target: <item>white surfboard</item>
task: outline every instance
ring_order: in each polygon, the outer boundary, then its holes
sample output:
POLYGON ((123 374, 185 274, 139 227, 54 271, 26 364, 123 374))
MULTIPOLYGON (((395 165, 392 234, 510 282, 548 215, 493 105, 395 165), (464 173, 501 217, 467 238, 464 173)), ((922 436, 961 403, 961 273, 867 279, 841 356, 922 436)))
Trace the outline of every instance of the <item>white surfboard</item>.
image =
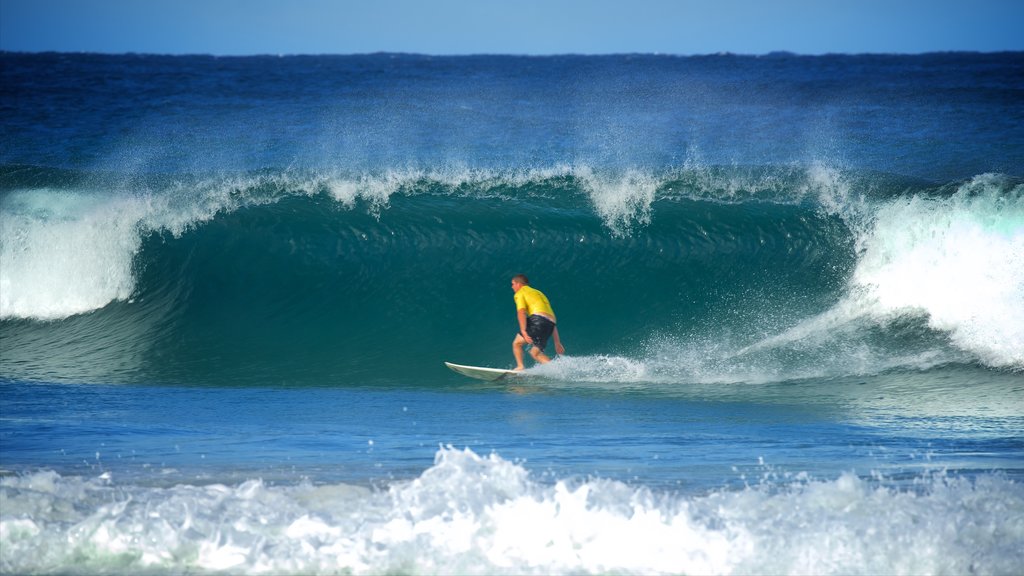
POLYGON ((523 374, 512 370, 482 367, 455 364, 448 362, 444 362, 447 367, 456 372, 469 377, 482 380, 491 381, 499 380, 509 376, 517 377, 523 374))

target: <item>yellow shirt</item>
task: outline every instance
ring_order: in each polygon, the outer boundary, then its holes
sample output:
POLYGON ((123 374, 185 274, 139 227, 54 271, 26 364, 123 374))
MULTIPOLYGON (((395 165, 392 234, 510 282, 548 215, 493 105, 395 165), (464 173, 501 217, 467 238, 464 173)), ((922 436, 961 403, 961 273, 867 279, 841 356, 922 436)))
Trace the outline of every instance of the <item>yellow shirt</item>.
POLYGON ((514 293, 514 299, 517 310, 525 309, 527 316, 534 314, 540 314, 548 317, 554 322, 556 322, 555 315, 547 298, 542 292, 524 284, 518 291, 514 293))

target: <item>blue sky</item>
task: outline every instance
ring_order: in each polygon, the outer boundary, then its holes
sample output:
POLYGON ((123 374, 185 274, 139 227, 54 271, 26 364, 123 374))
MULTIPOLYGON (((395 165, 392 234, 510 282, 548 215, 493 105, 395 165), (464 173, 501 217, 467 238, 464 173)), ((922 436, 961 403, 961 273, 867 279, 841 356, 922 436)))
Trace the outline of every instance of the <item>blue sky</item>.
POLYGON ((586 54, 631 53, 704 54, 722 52, 758 54, 776 51, 817 54, 833 52, 914 53, 955 50, 982 51, 1024 50, 1024 0, 572 0, 0 0, 0 49, 18 51, 68 51, 79 52, 243 55, 252 54, 343 54, 385 51, 433 54, 586 54))

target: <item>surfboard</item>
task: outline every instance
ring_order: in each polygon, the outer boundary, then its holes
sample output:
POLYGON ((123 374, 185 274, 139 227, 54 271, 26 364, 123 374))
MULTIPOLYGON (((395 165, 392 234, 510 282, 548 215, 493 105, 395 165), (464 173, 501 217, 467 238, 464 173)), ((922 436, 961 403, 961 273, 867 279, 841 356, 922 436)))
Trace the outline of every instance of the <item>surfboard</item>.
POLYGON ((481 367, 455 364, 445 361, 445 365, 450 369, 458 373, 472 378, 489 381, 499 380, 509 376, 518 377, 522 373, 504 369, 481 367))

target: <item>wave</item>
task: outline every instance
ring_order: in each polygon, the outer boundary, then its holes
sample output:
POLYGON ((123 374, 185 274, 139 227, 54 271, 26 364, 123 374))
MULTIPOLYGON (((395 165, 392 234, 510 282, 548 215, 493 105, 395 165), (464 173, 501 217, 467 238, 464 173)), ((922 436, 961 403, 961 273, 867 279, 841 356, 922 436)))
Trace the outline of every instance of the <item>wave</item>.
POLYGON ((755 345, 761 347, 832 338, 859 324, 893 325, 914 317, 921 318, 929 327, 947 335, 957 348, 971 353, 989 366, 1024 368, 1024 185, 996 175, 982 175, 956 187, 950 195, 917 195, 891 200, 877 207, 858 236, 858 260, 841 300, 826 312, 807 319, 788 330, 755 345))
POLYGON ((166 572, 311 574, 328 573, 637 573, 768 574, 802 572, 820 574, 917 572, 998 574, 1013 572, 1024 560, 1019 545, 1023 532, 1024 489, 999 475, 982 475, 973 479, 933 473, 902 481, 846 473, 830 481, 766 470, 769 481, 701 495, 666 493, 600 478, 539 481, 522 466, 493 455, 483 456, 449 447, 438 450, 434 464, 417 477, 377 489, 345 484, 272 485, 256 479, 239 484, 151 486, 120 481, 107 472, 97 478, 64 477, 50 471, 0 479, 5 508, 0 523, 3 572, 14 573, 60 571, 72 564, 85 571, 148 573, 166 572))
POLYGON ((273 171, 205 178, 155 176, 119 182, 105 176, 9 167, 0 179, 0 325, 5 341, 4 371, 8 376, 37 378, 136 379, 177 382, 259 378, 269 370, 285 380, 317 380, 367 376, 390 353, 385 340, 404 352, 400 375, 414 375, 413 365, 436 364, 439 355, 505 363, 508 316, 504 277, 530 271, 554 299, 578 354, 627 358, 658 378, 706 381, 755 381, 867 373, 961 362, 1014 370, 1022 369, 1024 185, 1009 176, 983 175, 964 183, 938 186, 885 174, 845 172, 827 167, 689 167, 666 171, 602 171, 586 166, 555 166, 533 170, 407 169, 355 174, 273 171), (430 336, 440 328, 447 332, 440 343, 430 336))
POLYGON ((449 199, 524 199, 542 202, 555 209, 589 210, 597 215, 612 236, 623 236, 649 223, 655 200, 688 199, 736 202, 764 197, 769 202, 798 202, 806 195, 818 193, 824 201, 834 204, 838 200, 826 197, 843 189, 843 184, 825 181, 837 175, 793 169, 702 170, 651 174, 636 169, 604 174, 592 168, 562 165, 545 169, 504 171, 464 169, 431 170, 411 169, 349 175, 277 172, 225 177, 99 183, 67 171, 46 171, 29 167, 10 167, 2 174, 3 256, 8 266, 3 277, 6 289, 0 305, 0 318, 57 319, 94 310, 114 301, 127 299, 134 289, 133 263, 147 234, 166 232, 177 237, 219 216, 296 197, 328 197, 349 210, 359 205, 378 218, 393 197, 438 196, 449 199), (85 285, 74 285, 69 279, 86 280, 85 285))

